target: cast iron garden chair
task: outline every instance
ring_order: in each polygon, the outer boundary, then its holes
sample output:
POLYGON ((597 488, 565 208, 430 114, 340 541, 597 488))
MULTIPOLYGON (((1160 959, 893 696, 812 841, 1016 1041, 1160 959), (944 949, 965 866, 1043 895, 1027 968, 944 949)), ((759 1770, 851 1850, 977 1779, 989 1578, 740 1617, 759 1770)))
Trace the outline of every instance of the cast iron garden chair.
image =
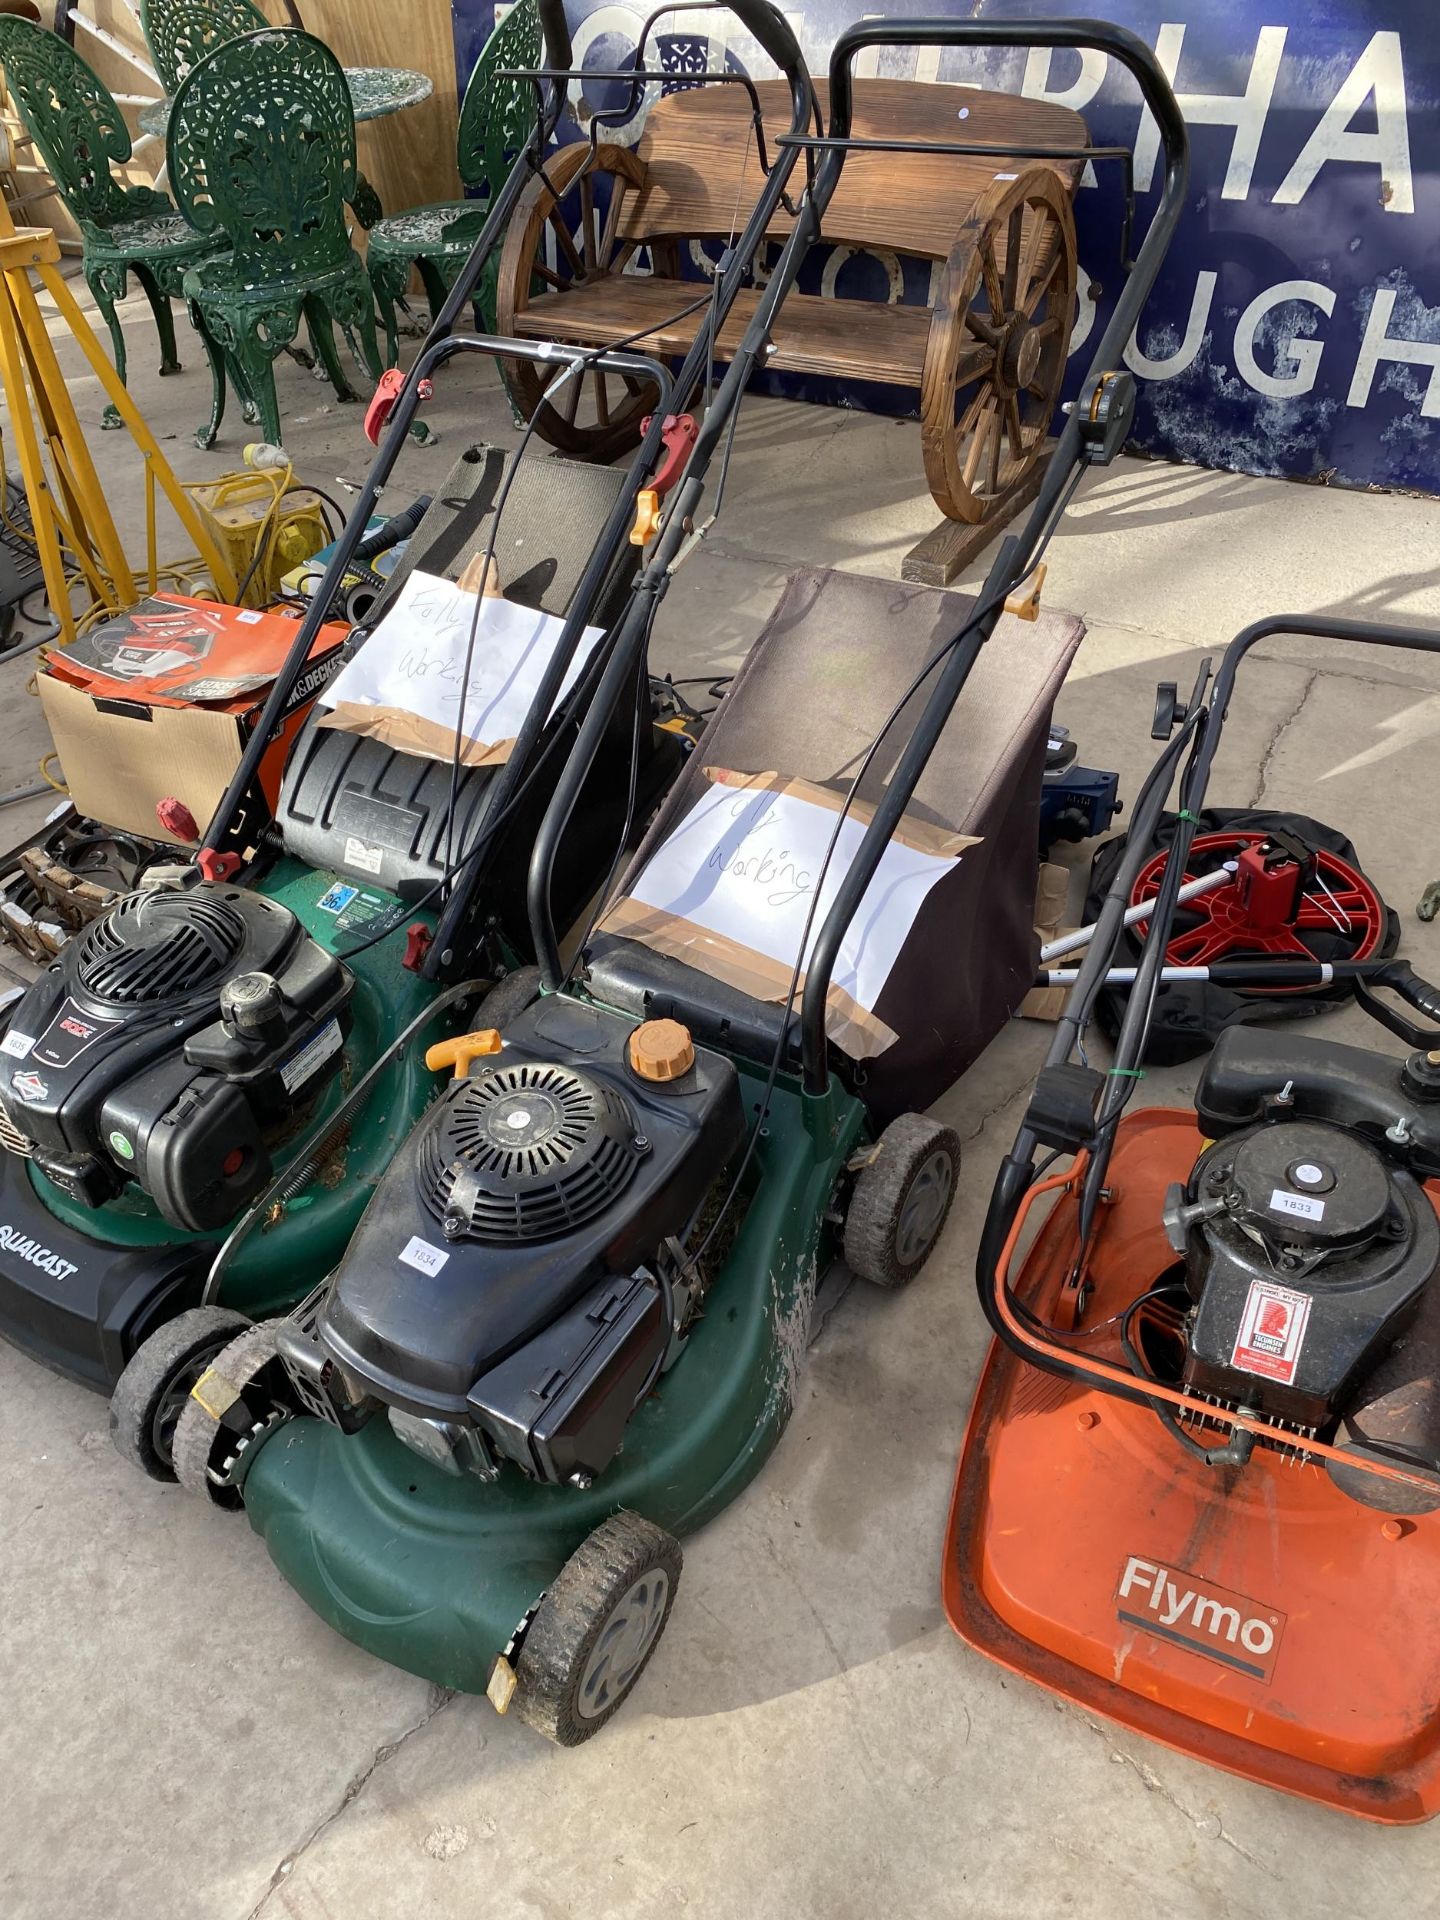
POLYGON ((271 23, 251 0, 140 0, 140 22, 157 74, 167 94, 174 96, 192 68, 223 43, 254 32, 267 30, 271 23))
MULTIPOLYGON (((346 211, 356 179, 356 144, 352 102, 342 68, 325 46, 300 30, 269 29, 221 44, 189 72, 177 92, 168 127, 169 175, 181 209, 201 232, 227 234, 233 251, 197 264, 184 278, 183 293, 206 331, 236 363, 245 387, 257 403, 266 440, 280 442, 273 360, 291 345, 304 318, 327 375, 340 399, 354 399, 336 352, 332 322, 338 322, 354 354, 373 380, 381 374, 371 282, 349 239, 346 211)), ((224 394, 218 392, 215 426, 224 394)))
MULTIPOLYGON (((181 296, 184 273, 225 244, 224 235, 196 229, 163 193, 146 186, 122 186, 110 169, 131 159, 132 143, 119 107, 101 80, 61 37, 20 17, 0 14, 0 65, 18 112, 82 238, 84 276, 110 333, 116 369, 123 383, 126 376, 126 347, 116 309, 133 270, 150 302, 160 340, 162 376, 179 371, 170 298, 181 296)), ((217 390, 223 391, 223 373, 214 343, 201 332, 217 390)), ((103 425, 117 428, 121 423, 115 408, 106 408, 103 425)))
MULTIPOLYGON (((483 47, 464 93, 457 135, 457 164, 462 181, 475 196, 413 208, 382 220, 370 229, 367 264, 386 334, 388 358, 392 366, 399 357, 395 308, 404 304, 412 264, 417 266, 434 319, 482 227, 491 199, 531 134, 535 123, 534 89, 528 81, 497 79, 500 69, 539 65, 542 47, 537 0, 518 0, 483 47)), ((476 293, 481 330, 494 331, 496 253, 476 293)))

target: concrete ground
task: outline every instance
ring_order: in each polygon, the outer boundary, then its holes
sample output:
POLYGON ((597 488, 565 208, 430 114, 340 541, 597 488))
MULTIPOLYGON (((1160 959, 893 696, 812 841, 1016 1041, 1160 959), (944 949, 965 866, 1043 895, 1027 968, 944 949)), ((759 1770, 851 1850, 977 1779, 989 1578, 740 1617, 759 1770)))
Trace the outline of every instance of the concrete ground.
MULTIPOLYGON (((814 1344, 790 1432, 752 1490, 690 1543, 678 1607, 657 1656, 616 1724, 583 1750, 562 1755, 476 1699, 444 1697, 334 1638, 281 1583, 247 1526, 139 1479, 108 1446, 103 1403, 0 1350, 0 1913, 8 1920, 412 1920, 632 1917, 1105 1916, 1105 1920, 1437 1912, 1440 1829, 1378 1830, 1248 1786, 1093 1721, 971 1655, 941 1618, 939 1550, 951 1477, 985 1338, 970 1279, 978 1221, 1048 1030, 1017 1022, 938 1107, 967 1139, 963 1187, 938 1255, 914 1289, 889 1299, 852 1287, 814 1344)), ((1090 633, 1058 707, 1091 763, 1121 767, 1127 795, 1153 754, 1148 727, 1156 678, 1189 680, 1197 657, 1263 612, 1326 609, 1440 622, 1440 502, 1326 491, 1128 461, 1087 481, 1053 544, 1046 602, 1084 614, 1090 633)), ((1404 921, 1403 952, 1440 978, 1440 924, 1420 925, 1412 908, 1440 867, 1434 787, 1440 665, 1417 658, 1290 642, 1271 645, 1246 669, 1211 792, 1215 802, 1293 805, 1344 827, 1404 921)), ((657 657, 680 673, 728 670, 763 623, 789 566, 818 562, 895 579, 904 551, 932 522, 914 425, 760 400, 746 406, 722 520, 667 602, 657 657)), ((147 323, 132 316, 134 390, 184 478, 208 477, 237 462, 240 428, 208 457, 189 444, 206 399, 199 359, 161 385, 147 323)), ((365 467, 358 413, 282 364, 289 444, 302 475, 328 488, 365 467)), ((462 370, 434 409, 444 444, 406 455, 391 501, 436 484, 468 431, 504 430, 494 384, 462 370)), ((46 740, 23 664, 0 668, 0 790, 26 783, 46 740)), ((92 437, 117 513, 134 536, 139 502, 122 437, 92 437)), ((1152 1074, 1146 1097, 1183 1096, 1191 1074, 1152 1074)), ((1325 1030, 1388 1043, 1348 1012, 1325 1030)), ((76 380, 82 414, 99 421, 95 383, 76 380)))

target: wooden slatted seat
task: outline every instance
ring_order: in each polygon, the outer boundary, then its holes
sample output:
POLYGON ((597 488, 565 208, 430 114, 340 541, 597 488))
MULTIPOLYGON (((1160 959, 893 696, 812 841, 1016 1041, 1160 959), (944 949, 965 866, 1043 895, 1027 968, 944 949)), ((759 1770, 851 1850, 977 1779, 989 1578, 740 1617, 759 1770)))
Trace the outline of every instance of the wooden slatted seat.
MULTIPOLYGON (((1059 393, 1074 302, 1075 246, 1071 206, 1082 160, 858 150, 849 154, 822 222, 825 243, 932 262, 930 306, 789 294, 774 329, 771 369, 919 388, 926 473, 936 501, 949 518, 975 524, 998 512, 1036 462, 1059 393)), ((592 168, 586 142, 553 155, 516 214, 500 261, 498 311, 501 332, 595 347, 633 341, 638 350, 672 356, 685 352, 704 320, 705 281, 683 274, 691 240, 726 241, 742 227, 763 180, 745 89, 716 85, 677 92, 656 103, 635 150, 600 145, 592 168)), ((1069 109, 958 85, 872 80, 856 83, 853 133, 860 138, 992 143, 1001 147, 1076 148, 1087 143, 1084 121, 1069 109)), ((520 404, 540 411, 539 430, 568 452, 608 459, 632 446, 654 391, 632 381, 615 395, 604 375, 590 374, 593 414, 581 415, 581 383, 568 381, 564 401, 542 405, 551 370, 515 363, 510 376, 520 404)), ((770 157, 789 120, 789 89, 771 81, 759 86, 770 157)), ((719 340, 718 358, 732 355, 760 295, 748 288, 738 298, 719 340)), ((787 238, 793 217, 781 209, 768 230, 776 242, 787 238)), ((804 179, 803 163, 791 179, 797 194, 804 179)))

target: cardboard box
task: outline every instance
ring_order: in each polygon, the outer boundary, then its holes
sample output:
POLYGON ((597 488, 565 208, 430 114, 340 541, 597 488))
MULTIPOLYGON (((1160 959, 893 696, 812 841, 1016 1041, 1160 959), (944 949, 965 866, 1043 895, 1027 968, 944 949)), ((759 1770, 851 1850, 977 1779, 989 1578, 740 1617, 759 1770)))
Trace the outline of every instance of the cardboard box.
MULTIPOLYGON (((1037 885, 1035 928, 1041 944, 1047 944, 1072 928, 1062 926, 1068 902, 1070 869, 1057 863, 1043 862, 1040 867, 1037 885)), ((1054 1022, 1061 1017, 1071 989, 1060 987, 1031 987, 1018 1011, 1021 1017, 1054 1022)), ((1082 954, 1057 964, 1078 963, 1082 954)))
MULTIPOLYGON (((186 805, 202 835, 237 766, 296 631, 294 619, 163 594, 83 635, 71 648, 50 651, 38 676, 38 691, 76 810, 110 826, 176 844, 188 844, 159 824, 156 803, 171 797, 186 805)), ((285 758, 316 694, 336 672, 348 629, 333 622, 321 629, 261 768, 261 784, 272 809, 277 803, 285 758)))

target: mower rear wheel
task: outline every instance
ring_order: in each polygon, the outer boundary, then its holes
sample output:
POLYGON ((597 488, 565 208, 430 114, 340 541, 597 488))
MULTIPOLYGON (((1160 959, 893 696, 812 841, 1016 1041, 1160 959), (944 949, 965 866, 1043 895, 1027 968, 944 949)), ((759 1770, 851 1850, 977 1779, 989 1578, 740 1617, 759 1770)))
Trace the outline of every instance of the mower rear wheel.
POLYGON ((269 1368, 284 1371, 277 1356, 276 1334, 283 1321, 276 1319, 252 1324, 221 1348, 195 1382, 201 1397, 192 1389, 182 1408, 175 1430, 173 1453, 174 1474, 181 1486, 225 1510, 237 1510, 242 1503, 237 1470, 244 1455, 289 1415, 282 1398, 263 1377, 269 1368), (242 1409, 239 1421, 233 1417, 236 1407, 242 1409))
POLYGON ((221 1349, 250 1324, 244 1314, 214 1306, 203 1306, 182 1312, 142 1341, 117 1380, 109 1404, 109 1431, 119 1455, 155 1481, 174 1483, 172 1456, 175 1429, 193 1385, 221 1349))
POLYGON ((937 1242, 953 1201, 961 1156, 960 1140, 955 1131, 915 1113, 898 1116, 882 1133, 876 1153, 857 1178, 846 1215, 843 1246, 845 1261, 853 1273, 873 1284, 893 1291, 908 1284, 921 1269, 937 1242))
POLYGON ((632 1512, 620 1512, 597 1527, 571 1556, 539 1606, 517 1660, 515 1710, 523 1721, 559 1746, 574 1747, 594 1736, 627 1699, 665 1629, 683 1568, 680 1544, 668 1532, 632 1512))
POLYGON ((475 1025, 477 1029, 494 1028, 502 1033, 540 994, 540 967, 531 965, 518 968, 506 975, 484 996, 477 1010, 475 1025))

